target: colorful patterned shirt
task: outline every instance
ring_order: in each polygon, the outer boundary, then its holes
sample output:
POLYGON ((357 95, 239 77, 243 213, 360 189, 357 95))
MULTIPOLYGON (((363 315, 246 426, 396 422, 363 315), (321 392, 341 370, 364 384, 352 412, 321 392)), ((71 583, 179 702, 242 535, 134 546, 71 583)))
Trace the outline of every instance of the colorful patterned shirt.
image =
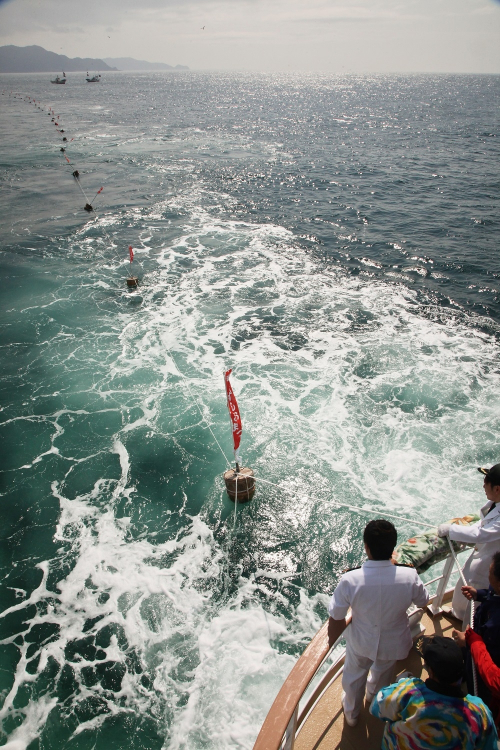
POLYGON ((370 710, 373 715, 387 722, 382 740, 382 750, 497 750, 497 734, 491 713, 481 699, 468 695, 464 698, 441 694, 429 688, 425 682, 418 678, 407 678, 388 686, 379 691, 373 700, 370 710))

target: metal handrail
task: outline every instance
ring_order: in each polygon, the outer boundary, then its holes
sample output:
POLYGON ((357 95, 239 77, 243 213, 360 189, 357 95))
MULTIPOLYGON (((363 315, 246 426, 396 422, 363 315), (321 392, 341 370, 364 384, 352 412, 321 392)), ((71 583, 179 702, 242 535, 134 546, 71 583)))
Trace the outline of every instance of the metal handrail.
MULTIPOLYGON (((345 638, 345 630, 330 648, 328 641, 328 620, 316 634, 296 663, 282 686, 262 726, 254 746, 253 750, 293 750, 297 732, 320 697, 331 683, 342 673, 343 665, 336 671, 345 656, 341 654, 330 667, 314 690, 299 717, 299 704, 304 694, 331 653, 345 638)), ((432 596, 427 606, 433 616, 441 610, 443 600, 453 568, 454 563, 451 553, 446 560, 442 575, 424 583, 425 587, 440 580, 436 594, 432 596)))

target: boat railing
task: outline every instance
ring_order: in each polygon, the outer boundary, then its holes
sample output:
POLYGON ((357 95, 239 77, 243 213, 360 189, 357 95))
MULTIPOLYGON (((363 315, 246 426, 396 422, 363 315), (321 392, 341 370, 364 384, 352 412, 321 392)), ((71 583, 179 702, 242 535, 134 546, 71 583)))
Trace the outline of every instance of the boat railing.
MULTIPOLYGON (((330 648, 328 636, 328 622, 326 622, 316 634, 294 666, 281 688, 263 724, 256 741, 253 750, 293 750, 296 737, 301 726, 319 699, 332 682, 340 676, 343 670, 345 650, 337 651, 345 637, 346 630, 330 648), (319 674, 332 654, 334 659, 324 675, 319 674), (309 688, 311 692, 302 708, 300 704, 309 688)), ((437 591, 431 597, 427 607, 432 615, 438 614, 442 609, 443 599, 448 590, 450 577, 453 571, 454 560, 451 554, 446 558, 442 574, 424 583, 427 588, 438 581, 437 591)), ((420 616, 415 619, 416 632, 412 628, 412 635, 419 635, 420 616)))

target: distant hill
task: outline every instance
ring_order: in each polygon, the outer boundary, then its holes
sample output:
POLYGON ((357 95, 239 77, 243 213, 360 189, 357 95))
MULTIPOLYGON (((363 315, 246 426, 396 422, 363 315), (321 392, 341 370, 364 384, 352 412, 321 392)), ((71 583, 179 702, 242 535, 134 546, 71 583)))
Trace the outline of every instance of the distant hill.
POLYGON ((127 58, 104 58, 104 60, 108 65, 115 66, 118 70, 125 71, 151 71, 174 70, 189 70, 188 66, 179 65, 173 66, 163 63, 153 63, 141 60, 137 60, 133 58, 125 57, 127 58))
POLYGON ((35 45, 24 47, 19 47, 12 45, 0 47, 0 73, 40 72, 52 72, 61 71, 70 72, 91 70, 104 71, 117 70, 111 67, 101 59, 87 58, 71 58, 48 51, 41 47, 35 45))

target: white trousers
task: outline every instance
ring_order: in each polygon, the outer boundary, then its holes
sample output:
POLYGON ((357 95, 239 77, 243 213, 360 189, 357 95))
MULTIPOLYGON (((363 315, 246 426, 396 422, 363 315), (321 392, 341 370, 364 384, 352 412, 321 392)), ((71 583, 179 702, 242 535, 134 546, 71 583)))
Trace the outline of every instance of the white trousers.
POLYGON ((356 720, 361 710, 365 694, 365 686, 367 694, 375 695, 382 687, 389 685, 393 681, 394 667, 397 660, 386 660, 376 659, 375 661, 357 654, 347 642, 342 682, 342 687, 344 692, 343 701, 344 713, 349 720, 356 720))
MULTIPOLYGON (((466 562, 463 568, 463 574, 469 585, 475 588, 488 588, 489 584, 488 572, 491 560, 479 558, 472 553, 466 562)), ((453 594, 452 607, 455 616, 463 621, 463 628, 469 624, 470 614, 470 603, 463 595, 461 591, 463 584, 461 577, 459 577, 453 594)))

